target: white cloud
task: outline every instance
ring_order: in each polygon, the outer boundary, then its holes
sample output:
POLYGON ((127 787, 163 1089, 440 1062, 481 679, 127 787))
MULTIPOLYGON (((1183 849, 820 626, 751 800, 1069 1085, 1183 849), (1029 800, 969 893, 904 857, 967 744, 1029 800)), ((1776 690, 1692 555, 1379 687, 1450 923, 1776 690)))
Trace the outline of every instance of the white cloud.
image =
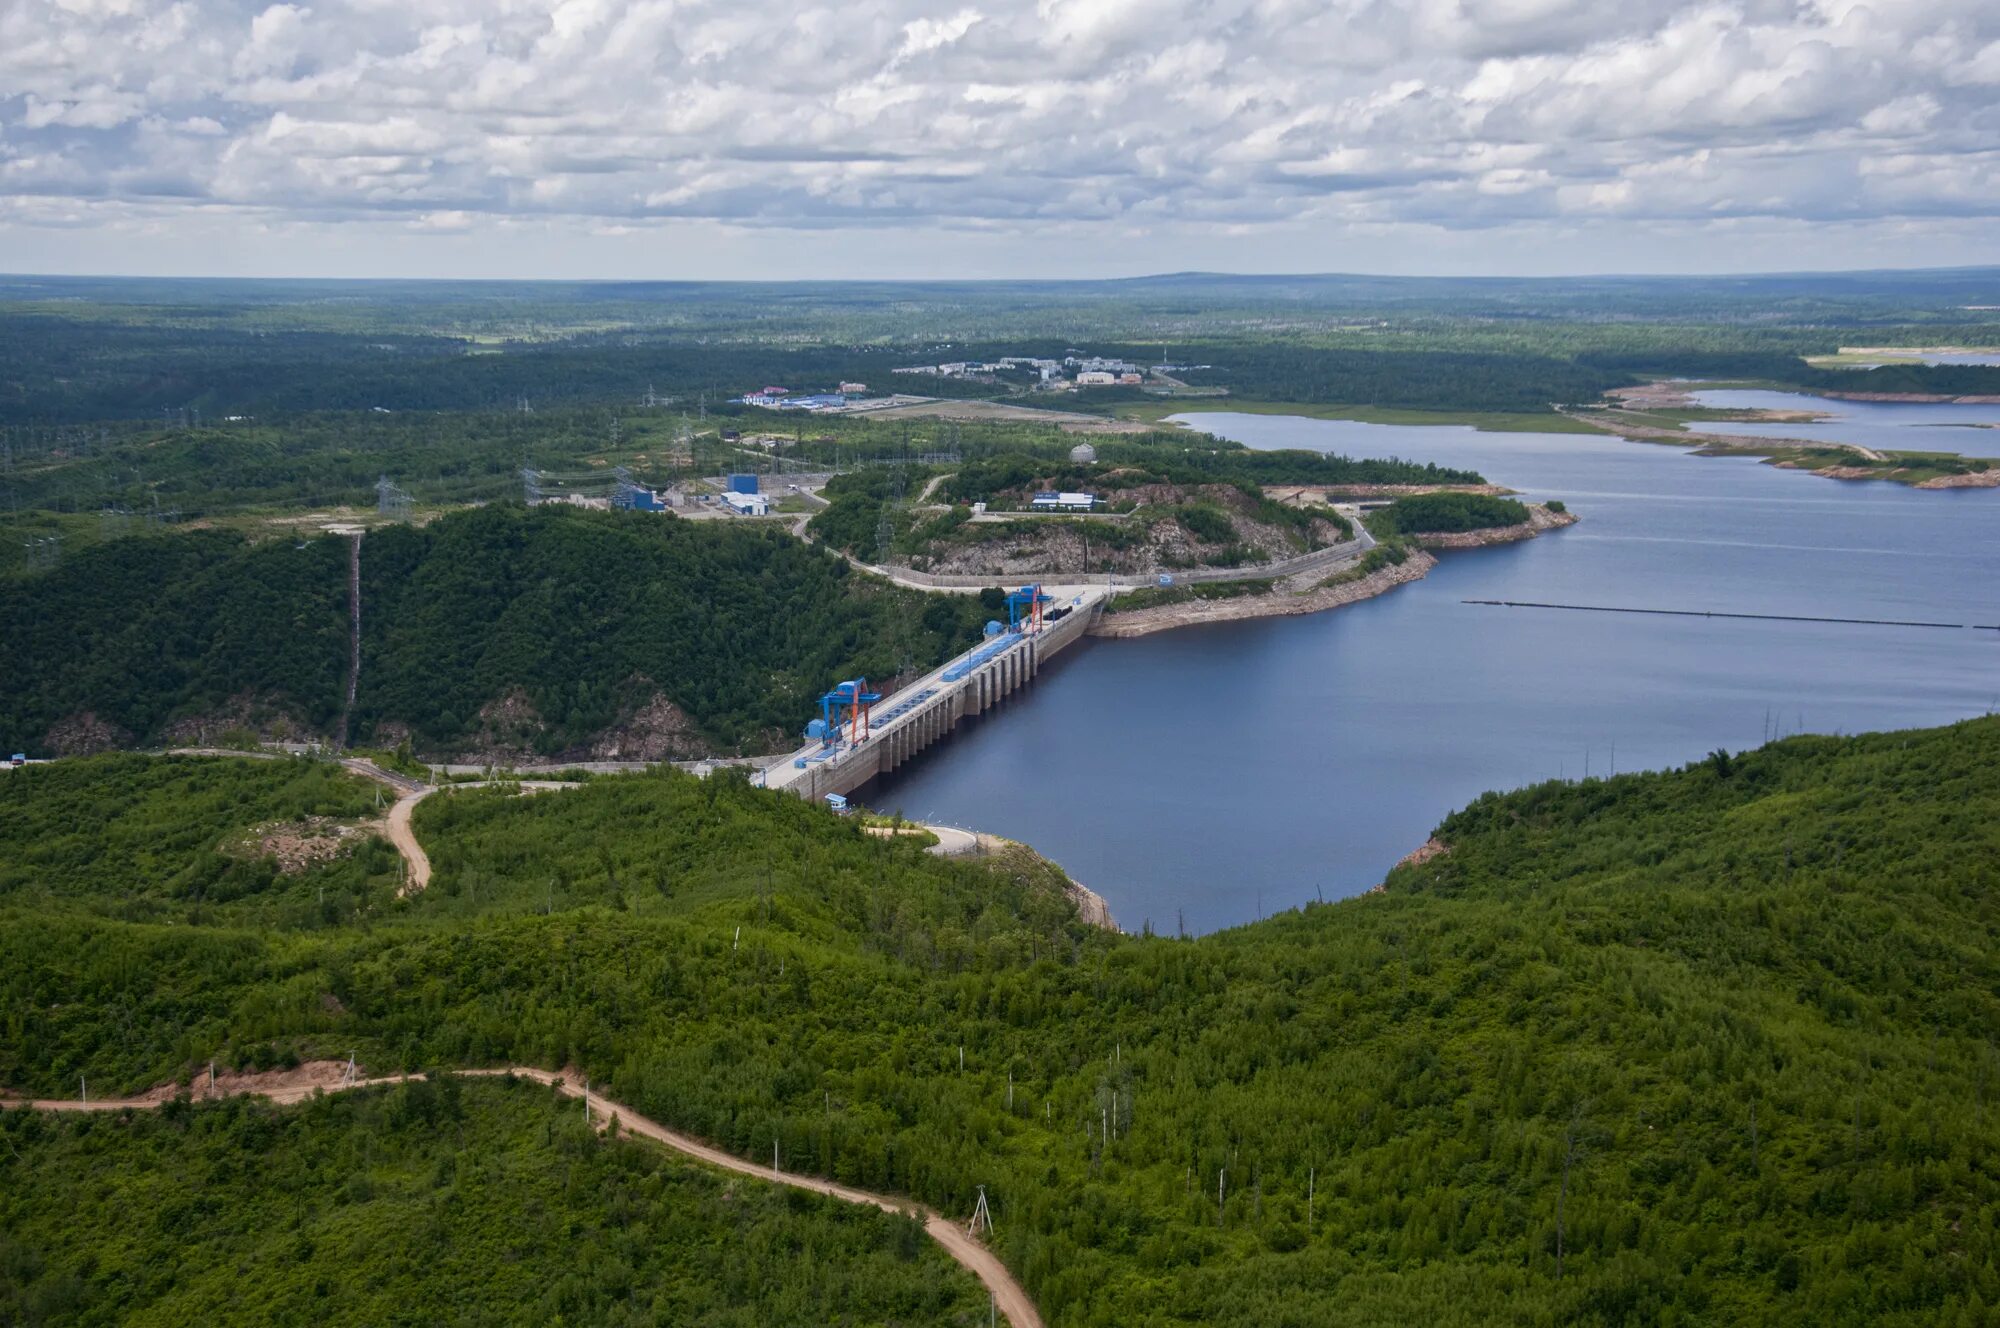
POLYGON ((910 0, 803 0, 788 6, 729 0, 249 0, 14 0, 0 7, 0 181, 14 225, 120 226, 130 207, 181 207, 210 227, 227 217, 451 232, 475 241, 511 217, 613 239, 654 237, 660 225, 1035 236, 1074 227, 1066 242, 1122 253, 1128 240, 1211 235, 1262 256, 1256 237, 1527 228, 1563 245, 1564 225, 1645 227, 1751 221, 1782 227, 2000 220, 1990 145, 2000 140, 2000 9, 1982 0, 1631 0, 1615 6, 1592 0, 982 0, 945 11, 910 0))

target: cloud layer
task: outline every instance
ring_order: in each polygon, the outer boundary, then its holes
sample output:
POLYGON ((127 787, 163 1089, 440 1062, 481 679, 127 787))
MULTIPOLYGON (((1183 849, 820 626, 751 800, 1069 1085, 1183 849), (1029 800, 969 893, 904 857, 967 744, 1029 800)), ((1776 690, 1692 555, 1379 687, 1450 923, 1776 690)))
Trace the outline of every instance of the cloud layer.
POLYGON ((72 226, 366 223, 412 234, 475 234, 539 219, 602 235, 698 224, 728 228, 1062 234, 1099 246, 1165 229, 1248 243, 1264 229, 1292 236, 1366 234, 1373 228, 1465 230, 1764 226, 1837 221, 1906 237, 1994 220, 2000 212, 2000 10, 1989 0, 1740 0, 1729 5, 1660 0, 979 0, 955 8, 889 0, 797 7, 730 0, 349 0, 261 5, 214 0, 15 0, 0 9, 0 227, 72 226))

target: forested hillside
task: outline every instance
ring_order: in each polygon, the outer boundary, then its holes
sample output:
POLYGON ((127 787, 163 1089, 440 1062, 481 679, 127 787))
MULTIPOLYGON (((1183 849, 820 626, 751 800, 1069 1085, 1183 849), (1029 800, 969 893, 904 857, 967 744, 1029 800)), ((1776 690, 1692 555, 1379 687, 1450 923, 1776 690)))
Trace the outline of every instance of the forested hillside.
MULTIPOLYGON (((2000 1299, 1996 1026, 2000 1026, 2000 718, 1926 732, 1791 740, 1667 773, 1561 783, 1484 797, 1440 826, 1445 852, 1392 873, 1385 892, 1198 939, 1111 936, 1082 928, 1032 861, 949 864, 742 781, 658 773, 523 800, 497 790, 431 798, 416 823, 439 869, 430 891, 353 927, 283 930, 122 922, 71 896, 0 910, 0 1082, 16 1090, 138 1089, 207 1061, 358 1053, 369 1067, 574 1062, 620 1100, 756 1158, 778 1143, 792 1168, 912 1194, 962 1215, 982 1183, 995 1204, 996 1246, 1056 1324, 1983 1323, 2000 1299)), ((33 1259, 70 1266, 111 1236, 83 1226, 34 1236, 33 1259)), ((0 1158, 8 1178, 48 1163, 31 1148, 0 1158)))
POLYGON ((986 1325, 986 1294, 909 1220, 827 1199, 724 1178, 645 1144, 604 1138, 584 1125, 577 1109, 536 1083, 444 1078, 280 1108, 240 1099, 109 1120, 0 1111, 0 1322, 25 1325, 305 1325, 695 1324, 747 1328, 778 1324, 986 1325))
MULTIPOLYGON (((976 637, 984 609, 973 597, 924 596, 851 577, 845 563, 776 529, 644 515, 503 504, 370 533, 361 546, 363 657, 353 736, 391 745, 409 735, 420 750, 545 754, 577 748, 646 759, 783 743, 804 724, 820 691, 854 673, 885 678, 905 661, 927 667, 976 637)), ((126 538, 83 550, 50 572, 0 581, 0 738, 37 753, 216 735, 238 725, 297 736, 328 733, 339 718, 348 666, 348 538, 329 536, 252 544, 223 531, 126 538)))

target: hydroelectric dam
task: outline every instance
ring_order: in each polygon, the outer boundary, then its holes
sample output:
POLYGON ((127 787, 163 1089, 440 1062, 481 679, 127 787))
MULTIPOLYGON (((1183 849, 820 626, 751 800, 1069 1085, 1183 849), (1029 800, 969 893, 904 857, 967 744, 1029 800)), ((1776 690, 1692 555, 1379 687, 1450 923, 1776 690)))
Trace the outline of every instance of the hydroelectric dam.
POLYGON ((1009 627, 890 695, 871 700, 859 693, 846 698, 847 718, 822 724, 822 734, 764 770, 764 785, 813 801, 853 792, 874 777, 891 772, 949 734, 966 718, 979 715, 1031 682, 1050 658, 1083 637, 1108 602, 1106 586, 1044 586, 1043 599, 1016 627, 1009 627))

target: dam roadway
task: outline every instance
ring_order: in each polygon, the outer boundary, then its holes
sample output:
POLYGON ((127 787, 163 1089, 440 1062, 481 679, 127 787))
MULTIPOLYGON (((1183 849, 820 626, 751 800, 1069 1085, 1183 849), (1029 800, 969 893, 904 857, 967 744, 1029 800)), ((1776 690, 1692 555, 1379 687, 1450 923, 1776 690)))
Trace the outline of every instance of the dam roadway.
POLYGON ((1007 634, 1005 646, 992 650, 1003 638, 995 638, 957 657, 874 704, 866 735, 861 742, 827 746, 815 740, 764 768, 765 786, 788 791, 808 801, 818 801, 831 794, 849 794, 877 776, 891 772, 950 733, 963 719, 980 714, 1028 684, 1047 660, 1082 637, 1105 606, 1109 593, 1104 585, 1044 585, 1048 597, 1040 629, 1007 634), (1046 615, 1068 609, 1063 616, 1051 622, 1046 615))

